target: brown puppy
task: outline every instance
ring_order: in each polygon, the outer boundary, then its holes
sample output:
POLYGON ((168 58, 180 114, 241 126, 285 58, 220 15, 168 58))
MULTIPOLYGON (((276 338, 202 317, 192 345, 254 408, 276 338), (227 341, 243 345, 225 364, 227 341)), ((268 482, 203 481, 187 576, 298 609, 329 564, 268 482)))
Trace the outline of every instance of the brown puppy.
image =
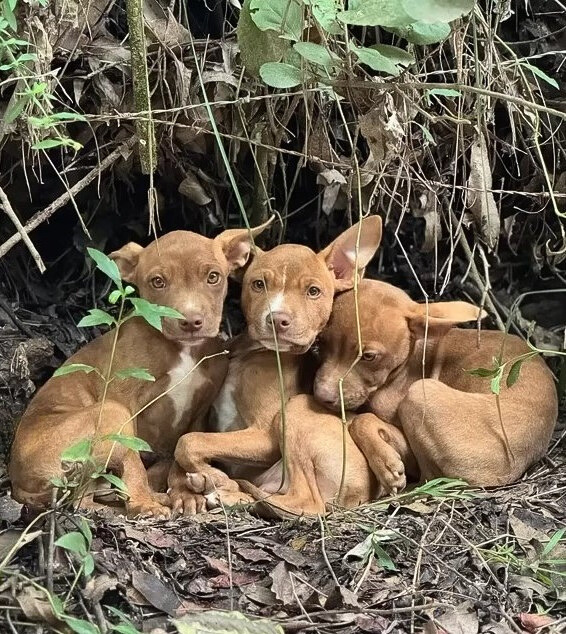
MULTIPOLYGON (((163 319, 163 333, 149 326, 142 318, 132 318, 122 326, 116 348, 112 371, 135 367, 146 368, 155 378, 154 384, 134 379, 115 380, 110 383, 105 402, 101 404, 103 384, 97 374, 79 372, 50 379, 36 394, 20 422, 12 448, 9 470, 14 498, 33 507, 45 506, 51 499, 51 478, 62 475, 61 452, 81 439, 117 433, 144 438, 160 457, 171 457, 178 437, 199 424, 212 403, 227 370, 227 360, 223 355, 207 360, 191 372, 203 357, 219 353, 225 346, 217 339, 229 273, 246 264, 251 248, 251 239, 247 229, 225 231, 213 240, 184 230, 169 233, 144 248, 132 242, 110 256, 116 261, 124 280, 137 285, 141 297, 155 303, 172 307, 185 316, 185 320, 163 319), (140 409, 181 381, 177 386, 137 416, 140 409)), ((108 466, 121 476, 129 491, 128 515, 150 514, 168 516, 170 512, 150 491, 146 472, 138 454, 120 445, 114 445, 108 466)), ((92 341, 69 359, 69 363, 85 363, 107 372, 115 333, 110 332, 92 341)), ((103 441, 94 444, 94 458, 100 464, 105 464, 114 443, 103 441)), ((264 229, 265 225, 251 231, 255 235, 264 229)))
POLYGON ((473 485, 486 486, 503 485, 517 480, 526 469, 545 454, 557 417, 557 397, 552 375, 542 359, 537 357, 524 364, 518 381, 508 389, 503 379, 499 401, 501 421, 496 398, 490 391, 489 380, 472 375, 464 370, 492 366, 492 359, 503 351, 503 361, 512 360, 530 350, 517 336, 491 331, 481 331, 479 340, 477 331, 454 328, 457 324, 478 319, 478 309, 464 302, 443 302, 426 305, 415 303, 402 291, 382 282, 365 280, 359 284, 358 301, 363 355, 352 368, 358 352, 354 294, 348 291, 336 299, 330 320, 320 339, 322 364, 316 375, 314 394, 317 400, 333 410, 341 408, 337 381, 343 377, 343 395, 345 408, 354 412, 363 406, 373 413, 357 416, 350 428, 351 436, 364 454, 385 491, 395 491, 405 486, 405 465, 410 464, 414 453, 422 480, 443 476, 461 478, 473 485), (391 457, 383 462, 384 444, 390 444, 391 457), (402 430, 410 446, 406 445, 391 424, 402 430), (508 451, 502 425, 509 442, 508 451))
MULTIPOLYGON (((363 270, 376 251, 381 238, 381 218, 372 215, 347 230, 318 255, 308 248, 300 245, 282 245, 270 251, 256 254, 243 277, 242 304, 248 326, 248 333, 233 343, 228 375, 221 392, 213 407, 215 421, 214 428, 224 433, 190 433, 180 439, 175 452, 176 461, 188 475, 189 490, 195 493, 207 493, 212 485, 214 492, 208 504, 231 503, 251 498, 242 494, 237 483, 220 470, 211 466, 211 462, 220 462, 231 476, 253 480, 255 474, 274 464, 280 457, 280 430, 276 416, 291 396, 311 390, 314 368, 304 355, 328 320, 335 293, 352 287, 356 273, 356 246, 359 236, 358 269, 363 270), (278 370, 277 355, 273 352, 277 346, 280 353, 281 381, 278 370)), ((196 502, 187 491, 175 485, 170 493, 175 509, 187 513, 202 509, 203 500, 196 502)))

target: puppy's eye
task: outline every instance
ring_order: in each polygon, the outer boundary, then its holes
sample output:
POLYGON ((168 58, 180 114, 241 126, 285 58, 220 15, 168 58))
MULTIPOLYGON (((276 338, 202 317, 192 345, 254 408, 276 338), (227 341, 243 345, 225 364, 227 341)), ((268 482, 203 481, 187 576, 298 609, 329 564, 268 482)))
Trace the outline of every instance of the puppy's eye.
POLYGON ((375 352, 367 351, 362 354, 362 360, 367 361, 373 361, 377 358, 378 354, 375 352))
POLYGON ((261 279, 257 279, 252 282, 252 288, 256 291, 261 291, 265 290, 266 286, 264 281, 261 279))
POLYGON ((318 287, 313 285, 309 287, 307 291, 307 295, 311 298, 316 298, 320 296, 321 294, 321 289, 318 287))
POLYGON ((215 285, 220 281, 221 277, 219 273, 215 271, 211 271, 208 276, 207 281, 207 283, 211 285, 215 285))
POLYGON ((163 277, 157 275, 151 278, 150 283, 155 289, 161 289, 165 288, 166 284, 166 283, 163 277))

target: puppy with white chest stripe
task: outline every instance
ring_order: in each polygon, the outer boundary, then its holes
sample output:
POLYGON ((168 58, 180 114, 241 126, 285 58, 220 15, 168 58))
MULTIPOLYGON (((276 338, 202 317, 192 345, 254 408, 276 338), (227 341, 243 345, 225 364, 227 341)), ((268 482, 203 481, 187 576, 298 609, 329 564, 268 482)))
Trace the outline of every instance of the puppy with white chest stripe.
POLYGON ((381 239, 381 218, 372 215, 347 230, 318 254, 307 247, 295 244, 281 245, 269 251, 256 253, 244 275, 242 286, 242 307, 247 323, 247 332, 231 343, 230 364, 226 381, 213 407, 214 429, 225 433, 188 433, 179 440, 175 453, 176 462, 188 475, 188 489, 176 488, 171 494, 174 509, 189 514, 204 507, 204 498, 195 504, 195 495, 206 494, 210 504, 229 504, 250 499, 226 473, 211 465, 213 461, 221 464, 231 476, 252 480, 280 458, 280 436, 278 423, 275 419, 283 403, 294 395, 311 391, 314 372, 311 356, 306 353, 329 318, 335 293, 353 287, 355 277, 363 270, 376 251, 381 239), (280 374, 275 351, 279 352, 280 374))

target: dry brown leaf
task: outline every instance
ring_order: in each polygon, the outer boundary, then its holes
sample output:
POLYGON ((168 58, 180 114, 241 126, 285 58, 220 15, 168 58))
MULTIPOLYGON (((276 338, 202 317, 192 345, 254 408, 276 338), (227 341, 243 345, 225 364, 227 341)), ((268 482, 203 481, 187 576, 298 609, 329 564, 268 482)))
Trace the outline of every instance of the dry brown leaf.
POLYGON ((11 552, 12 548, 16 547, 12 555, 12 556, 16 554, 20 548, 34 540, 43 533, 41 530, 30 532, 24 535, 22 530, 5 530, 0 536, 0 562, 11 552))
POLYGON ((482 239, 491 250, 496 246, 500 231, 500 220, 499 213, 492 191, 492 177, 488 152, 485 138, 482 133, 471 147, 470 160, 470 172, 467 184, 468 190, 468 206, 471 212, 480 235, 482 239))
POLYGON ((425 191, 418 197, 419 205, 412 208, 413 215, 416 217, 424 218, 425 222, 425 238, 421 249, 425 253, 432 251, 434 249, 437 242, 442 236, 442 226, 440 220, 440 214, 438 208, 438 200, 435 192, 429 191, 425 191))
POLYGON ((173 48, 190 42, 190 32, 176 20, 170 10, 163 8, 157 0, 145 0, 143 7, 144 17, 149 30, 154 36, 154 40, 169 48, 173 48))
POLYGON ((39 622, 49 624, 55 626, 60 625, 60 620, 56 617, 51 604, 47 598, 46 593, 32 586, 26 586, 23 590, 16 598, 27 619, 34 622, 39 622))
POLYGON ((192 202, 200 206, 208 205, 212 200, 212 199, 205 191, 196 175, 189 171, 183 180, 179 185, 178 189, 179 193, 186 197, 192 202))
POLYGON ((529 632, 535 634, 539 628, 545 627, 553 624, 555 620, 551 617, 547 615, 543 614, 521 613, 519 616, 521 626, 529 632))

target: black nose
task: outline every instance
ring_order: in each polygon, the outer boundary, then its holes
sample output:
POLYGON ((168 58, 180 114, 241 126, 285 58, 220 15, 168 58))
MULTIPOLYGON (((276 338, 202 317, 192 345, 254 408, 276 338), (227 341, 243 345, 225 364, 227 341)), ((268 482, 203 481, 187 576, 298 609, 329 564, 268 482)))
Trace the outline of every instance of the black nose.
POLYGON ((203 316, 200 314, 195 314, 188 316, 183 320, 179 322, 180 329, 186 332, 197 332, 202 328, 203 324, 203 316))
POLYGON ((288 330, 291 324, 291 319, 290 315, 284 312, 280 311, 275 311, 267 315, 266 320, 267 324, 270 326, 274 325, 276 332, 282 332, 288 330))

